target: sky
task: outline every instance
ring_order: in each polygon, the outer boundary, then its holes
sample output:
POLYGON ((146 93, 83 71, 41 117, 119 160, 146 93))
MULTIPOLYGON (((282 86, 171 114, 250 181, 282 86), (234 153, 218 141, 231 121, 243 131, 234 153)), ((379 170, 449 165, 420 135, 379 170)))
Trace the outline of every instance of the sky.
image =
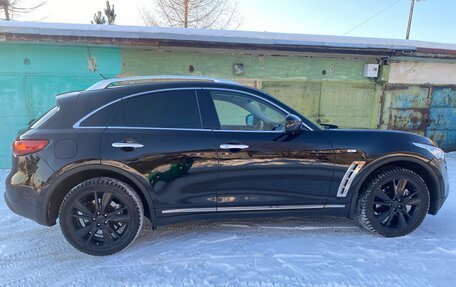
MULTIPOLYGON (((331 35, 341 35, 367 37, 405 39, 406 28, 411 0, 275 0, 239 0, 243 21, 238 30, 331 35), (345 33, 382 11, 381 13, 347 34, 345 33)), ((456 43, 456 0, 422 0, 416 3, 414 13, 410 39, 449 43, 456 43)), ((94 13, 104 8, 105 0, 48 0, 46 5, 34 13, 22 16, 17 20, 23 20, 71 23, 90 23, 94 13)), ((121 25, 144 25, 139 10, 143 7, 150 7, 154 0, 111 0, 110 2, 115 5, 117 15, 116 24, 121 25)), ((34 3, 38 0, 23 0, 23 3, 34 3)))

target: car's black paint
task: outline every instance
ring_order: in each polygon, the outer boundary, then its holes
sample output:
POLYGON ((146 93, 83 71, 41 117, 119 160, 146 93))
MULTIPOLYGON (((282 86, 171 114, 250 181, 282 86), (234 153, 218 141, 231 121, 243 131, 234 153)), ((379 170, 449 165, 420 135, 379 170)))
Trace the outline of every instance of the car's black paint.
POLYGON ((252 133, 228 131, 219 131, 214 133, 217 147, 225 143, 241 143, 249 146, 248 150, 236 151, 219 150, 218 154, 219 160, 219 174, 217 195, 222 201, 219 206, 243 206, 301 204, 320 204, 325 203, 331 183, 333 168, 333 156, 330 144, 320 132, 310 132, 293 135, 282 132, 256 132, 252 133), (229 197, 231 200, 222 200, 229 197))
POLYGON ((84 180, 97 176, 110 176, 123 180, 135 188, 143 201, 146 215, 157 225, 188 219, 205 219, 217 217, 302 215, 329 215, 353 217, 358 194, 364 182, 377 170, 389 164, 417 168, 417 172, 426 180, 431 193, 430 213, 436 214, 448 194, 448 180, 444 161, 435 159, 431 153, 417 147, 413 143, 435 144, 427 138, 409 133, 389 131, 324 129, 311 122, 294 110, 261 91, 238 85, 201 82, 174 82, 135 85, 77 93, 62 94, 57 97, 58 111, 50 120, 21 134, 19 139, 49 139, 49 145, 38 153, 22 156, 13 156, 12 170, 6 180, 6 201, 12 210, 41 224, 50 225, 55 224, 61 201, 69 189, 84 180), (199 107, 202 118, 202 128, 193 130, 110 127, 109 123, 122 98, 131 95, 171 89, 193 89, 197 91, 199 107), (215 118, 213 105, 203 88, 225 89, 253 95, 274 104, 290 114, 298 115, 304 122, 300 133, 288 133, 281 131, 223 131, 215 118), (351 186, 346 197, 337 197, 337 191, 345 173, 353 161, 362 161, 366 163, 351 186), (312 205, 318 208, 289 210, 240 210, 236 212, 226 209, 232 207, 278 207, 286 205, 312 205), (114 148, 112 142, 125 142, 134 141, 145 145, 142 149, 114 148), (109 103, 113 106, 92 119, 77 125, 80 120, 109 103), (220 150, 220 144, 244 144, 250 148, 244 150, 220 150), (186 209, 206 207, 206 211, 191 213, 167 213, 166 210, 186 209))

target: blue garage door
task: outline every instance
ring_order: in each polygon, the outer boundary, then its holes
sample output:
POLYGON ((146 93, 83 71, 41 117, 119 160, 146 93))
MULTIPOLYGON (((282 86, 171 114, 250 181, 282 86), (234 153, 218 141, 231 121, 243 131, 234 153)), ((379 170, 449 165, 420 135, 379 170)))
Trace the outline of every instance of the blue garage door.
POLYGON ((456 150, 456 87, 432 87, 432 98, 429 113, 429 120, 426 132, 426 135, 438 143, 441 147, 447 151, 452 151, 456 150))

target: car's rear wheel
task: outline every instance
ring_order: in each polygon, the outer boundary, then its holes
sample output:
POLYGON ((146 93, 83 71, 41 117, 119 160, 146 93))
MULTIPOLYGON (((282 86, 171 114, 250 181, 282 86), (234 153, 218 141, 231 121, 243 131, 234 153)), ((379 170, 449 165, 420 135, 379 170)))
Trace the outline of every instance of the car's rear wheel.
POLYGON ((95 255, 109 255, 120 251, 129 246, 134 240, 140 232, 143 222, 143 207, 140 198, 132 188, 127 184, 123 182, 112 178, 104 177, 98 177, 83 182, 76 186, 67 194, 62 203, 59 214, 60 224, 63 233, 68 242, 77 249, 88 254, 95 255))
POLYGON ((357 219, 359 224, 366 229, 386 237, 393 237, 405 235, 415 230, 423 221, 428 211, 429 207, 430 197, 428 187, 422 178, 414 172, 408 169, 397 167, 390 167, 376 174, 365 186, 360 195, 357 205, 357 219))

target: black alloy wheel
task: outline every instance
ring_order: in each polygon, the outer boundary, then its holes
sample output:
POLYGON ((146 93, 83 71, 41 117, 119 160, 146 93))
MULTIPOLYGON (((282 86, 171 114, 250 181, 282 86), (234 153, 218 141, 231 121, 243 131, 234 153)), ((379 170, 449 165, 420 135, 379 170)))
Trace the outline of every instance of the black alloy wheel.
POLYGON ((88 180, 74 187, 67 195, 63 201, 60 212, 60 223, 62 231, 69 242, 75 247, 83 252, 94 255, 108 255, 119 251, 127 247, 137 236, 141 228, 143 220, 143 208, 140 199, 131 187, 124 183, 115 179, 102 177, 88 180))
POLYGON ((367 229, 378 233, 387 237, 392 237, 405 235, 413 231, 420 225, 427 213, 429 208, 429 191, 424 181, 419 175, 412 171, 404 168, 395 167, 386 169, 379 173, 370 180, 361 194, 358 203, 358 211, 357 218, 360 225, 367 229))

